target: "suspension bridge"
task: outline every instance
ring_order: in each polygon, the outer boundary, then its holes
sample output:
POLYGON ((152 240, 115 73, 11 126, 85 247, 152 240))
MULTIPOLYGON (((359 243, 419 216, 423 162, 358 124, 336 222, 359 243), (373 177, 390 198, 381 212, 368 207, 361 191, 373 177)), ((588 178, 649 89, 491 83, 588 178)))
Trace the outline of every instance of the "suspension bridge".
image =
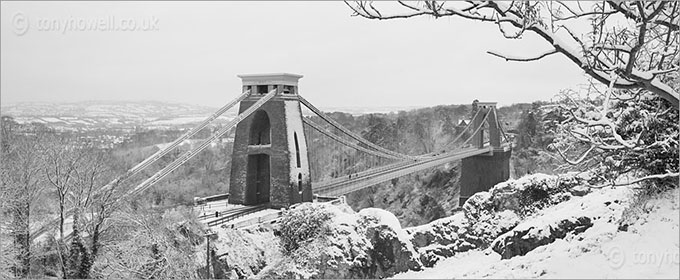
MULTIPOLYGON (((217 226, 266 209, 281 209, 303 202, 311 202, 315 197, 337 197, 403 176, 455 161, 462 161, 460 198, 464 199, 479 191, 487 190, 497 183, 508 179, 511 146, 497 118, 496 104, 492 102, 473 102, 473 116, 470 122, 447 144, 436 152, 418 155, 405 154, 379 146, 344 126, 317 108, 298 93, 298 82, 302 75, 282 73, 273 74, 239 75, 243 82, 242 94, 221 108, 198 125, 132 168, 115 180, 101 188, 98 195, 112 187, 126 182, 178 147, 183 141, 190 138, 209 125, 223 114, 239 105, 236 117, 198 145, 180 155, 172 162, 118 197, 119 201, 141 194, 205 149, 213 142, 234 132, 234 142, 228 201, 229 206, 213 215, 204 214, 198 217, 210 226, 217 226), (303 117, 302 108, 312 113, 303 117)), ((45 225, 31 234, 31 240, 56 227, 58 220, 45 225)))

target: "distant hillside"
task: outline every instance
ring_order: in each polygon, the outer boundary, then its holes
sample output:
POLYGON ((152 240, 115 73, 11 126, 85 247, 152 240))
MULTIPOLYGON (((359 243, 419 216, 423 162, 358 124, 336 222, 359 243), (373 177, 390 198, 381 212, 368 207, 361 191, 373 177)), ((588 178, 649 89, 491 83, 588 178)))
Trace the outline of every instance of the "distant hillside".
MULTIPOLYGON (((132 128, 140 126, 147 127, 176 127, 196 123, 201 121, 218 109, 217 108, 196 105, 150 101, 137 102, 123 101, 87 101, 71 103, 19 103, 0 107, 0 114, 14 117, 17 122, 24 123, 30 123, 34 122, 43 123, 53 127, 68 129, 89 128, 132 128)), ((236 112, 228 112, 218 120, 223 121, 231 120, 236 112)))
POLYGON ((365 106, 363 107, 320 107, 321 110, 325 112, 341 112, 350 114, 356 116, 367 114, 381 113, 383 114, 396 113, 400 111, 409 111, 421 108, 425 108, 421 106, 365 106))
MULTIPOLYGON (((203 120, 216 111, 219 107, 213 107, 179 103, 171 103, 156 101, 85 101, 81 102, 61 103, 33 102, 17 103, 0 107, 0 114, 4 116, 12 116, 18 123, 42 123, 53 127, 69 130, 111 128, 128 129, 137 127, 154 128, 187 128, 203 120)), ((393 107, 375 106, 373 107, 322 107, 321 110, 328 112, 345 112, 356 116, 371 113, 382 113, 397 112, 403 110, 411 110, 417 108, 412 106, 400 107, 393 107)), ((235 118, 237 111, 235 107, 219 118, 217 123, 223 123, 235 118)), ((311 113, 304 110, 305 113, 311 113)))

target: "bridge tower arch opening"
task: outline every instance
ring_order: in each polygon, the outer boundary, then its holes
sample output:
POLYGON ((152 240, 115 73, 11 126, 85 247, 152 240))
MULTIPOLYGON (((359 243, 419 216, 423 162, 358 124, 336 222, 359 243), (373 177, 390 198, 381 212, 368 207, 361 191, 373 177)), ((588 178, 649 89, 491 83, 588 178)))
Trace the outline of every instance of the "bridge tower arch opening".
POLYGON ((229 192, 229 203, 251 205, 268 203, 272 208, 288 207, 294 203, 312 201, 312 193, 309 166, 309 159, 303 125, 303 119, 298 91, 298 82, 302 75, 280 73, 271 74, 238 75, 242 80, 244 91, 250 90, 250 95, 239 104, 239 113, 246 110, 261 98, 273 91, 275 95, 250 116, 239 122, 235 131, 229 192))
POLYGON ((247 161, 246 182, 246 195, 249 201, 253 201, 257 204, 270 203, 270 189, 271 185, 270 178, 270 158, 268 154, 255 154, 253 155, 248 155, 247 161))
POLYGON ((269 118, 267 113, 263 110, 257 110, 254 114, 251 126, 250 133, 249 145, 269 145, 271 142, 271 137, 270 133, 271 127, 269 118))

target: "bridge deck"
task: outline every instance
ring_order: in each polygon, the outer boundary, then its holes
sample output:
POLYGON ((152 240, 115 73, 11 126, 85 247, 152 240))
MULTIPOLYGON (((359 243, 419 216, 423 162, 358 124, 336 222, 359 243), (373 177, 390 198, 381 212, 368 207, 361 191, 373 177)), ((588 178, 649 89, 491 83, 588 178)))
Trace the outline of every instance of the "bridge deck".
POLYGON ((441 154, 428 159, 410 160, 406 160, 378 168, 367 170, 361 173, 353 174, 350 179, 349 176, 322 182, 313 183, 312 188, 316 194, 327 196, 337 196, 345 194, 397 178, 415 172, 469 157, 493 152, 493 147, 487 146, 483 148, 470 148, 448 153, 441 154))

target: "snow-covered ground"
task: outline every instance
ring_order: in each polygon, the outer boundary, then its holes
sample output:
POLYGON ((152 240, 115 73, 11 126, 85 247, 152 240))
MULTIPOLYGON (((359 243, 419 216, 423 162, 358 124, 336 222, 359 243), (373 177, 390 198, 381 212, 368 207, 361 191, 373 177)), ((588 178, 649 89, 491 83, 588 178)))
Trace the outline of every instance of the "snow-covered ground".
POLYGON ((586 215, 599 218, 593 220, 593 226, 579 234, 570 234, 563 239, 558 239, 547 245, 541 246, 524 255, 502 260, 500 255, 489 248, 485 250, 471 250, 440 261, 433 268, 426 268, 422 271, 410 271, 396 275, 394 279, 491 278, 674 278, 680 278, 679 215, 680 204, 678 189, 671 191, 637 206, 637 213, 626 209, 627 203, 612 203, 612 201, 631 201, 631 191, 629 187, 619 187, 600 190, 542 210, 525 220, 517 226, 536 231, 540 234, 541 225, 556 219, 586 215), (618 230, 620 217, 632 218, 626 231, 618 230))

